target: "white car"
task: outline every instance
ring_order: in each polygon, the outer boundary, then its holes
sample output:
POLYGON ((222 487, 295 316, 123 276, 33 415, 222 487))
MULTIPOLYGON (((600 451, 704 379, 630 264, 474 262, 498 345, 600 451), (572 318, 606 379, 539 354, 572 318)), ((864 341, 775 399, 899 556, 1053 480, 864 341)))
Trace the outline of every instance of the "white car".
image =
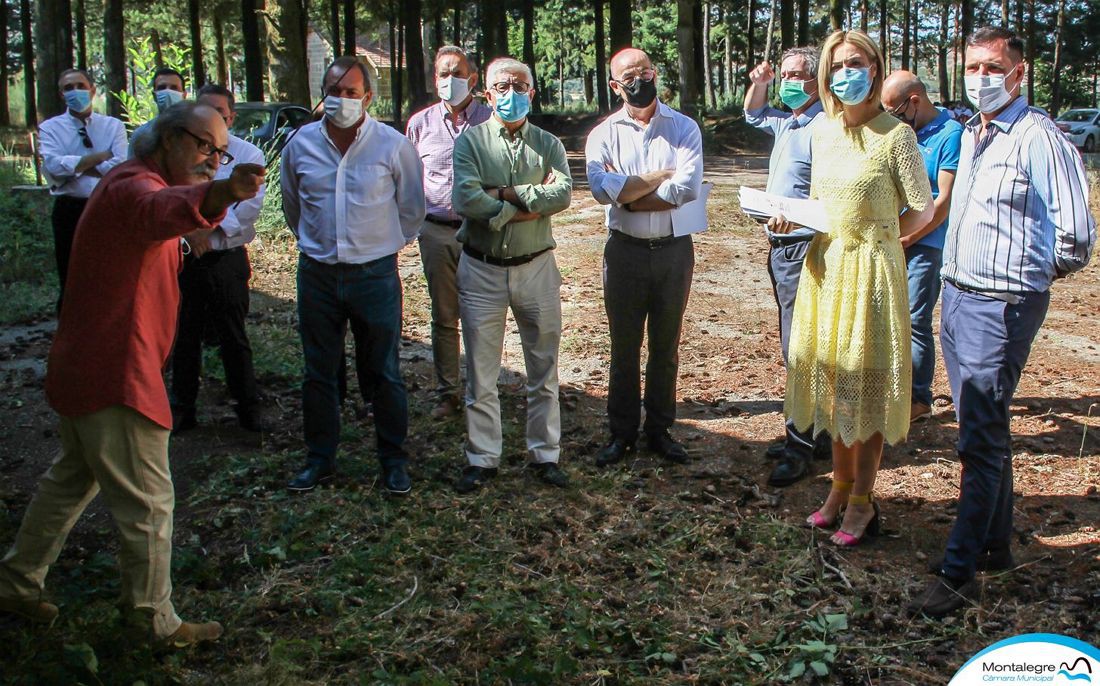
POLYGON ((1065 132, 1070 141, 1084 152, 1090 153, 1095 151, 1100 140, 1100 109, 1088 109, 1074 109, 1065 112, 1054 121, 1059 129, 1065 132))

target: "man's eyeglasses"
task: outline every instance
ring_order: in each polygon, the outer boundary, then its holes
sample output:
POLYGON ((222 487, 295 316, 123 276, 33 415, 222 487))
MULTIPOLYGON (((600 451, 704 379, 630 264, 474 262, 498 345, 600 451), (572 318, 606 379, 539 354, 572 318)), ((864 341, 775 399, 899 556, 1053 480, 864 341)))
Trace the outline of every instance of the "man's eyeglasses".
POLYGON ((651 69, 646 69, 636 74, 625 75, 620 79, 616 79, 612 78, 611 81, 626 87, 630 87, 633 86, 637 79, 641 78, 644 81, 648 82, 653 80, 655 76, 655 70, 651 69))
POLYGON ((93 144, 91 140, 87 131, 86 127, 81 127, 76 130, 79 136, 84 147, 89 149, 93 148, 93 144))
POLYGON ((506 94, 510 89, 515 91, 518 94, 525 94, 530 90, 531 86, 524 82, 497 82, 491 86, 492 90, 501 95, 506 94))
POLYGON ((234 158, 227 150, 219 149, 211 143, 186 129, 181 127, 180 130, 187 134, 195 140, 197 144, 197 148, 200 154, 210 157, 217 155, 221 164, 226 165, 232 162, 234 158))

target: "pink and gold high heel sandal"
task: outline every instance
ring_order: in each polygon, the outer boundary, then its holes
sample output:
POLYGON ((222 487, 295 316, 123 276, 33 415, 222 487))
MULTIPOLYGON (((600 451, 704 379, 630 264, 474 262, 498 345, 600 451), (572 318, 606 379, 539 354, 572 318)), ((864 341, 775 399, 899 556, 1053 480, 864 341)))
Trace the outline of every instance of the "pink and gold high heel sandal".
MULTIPOLYGON (((805 526, 812 528, 825 528, 833 525, 836 521, 836 517, 830 520, 825 518, 818 509, 810 515, 805 522, 805 526)), ((852 488, 855 482, 849 482, 839 481, 834 479, 832 482, 832 490, 842 494, 849 492, 852 488)), ((843 508, 839 508, 837 517, 843 510, 843 508)))
POLYGON ((873 510, 873 516, 859 536, 853 535, 840 529, 835 532, 832 538, 834 544, 840 547, 851 547, 859 545, 865 538, 877 536, 880 532, 880 512, 878 504, 873 500, 873 492, 862 496, 851 494, 848 498, 848 505, 872 504, 873 510))

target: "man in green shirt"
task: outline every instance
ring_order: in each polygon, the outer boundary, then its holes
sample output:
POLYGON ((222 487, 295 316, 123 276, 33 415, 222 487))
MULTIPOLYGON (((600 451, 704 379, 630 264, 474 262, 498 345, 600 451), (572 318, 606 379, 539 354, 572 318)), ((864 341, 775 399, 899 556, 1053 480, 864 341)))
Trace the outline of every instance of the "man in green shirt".
POLYGON ((467 465, 455 487, 461 494, 473 491, 497 474, 502 450, 502 434, 497 383, 501 364, 507 310, 511 308, 520 333, 527 371, 527 448, 540 479, 561 488, 568 484, 568 477, 557 467, 560 454, 560 411, 558 399, 558 351, 561 335, 561 277, 554 259, 550 217, 570 206, 572 185, 564 147, 559 139, 526 121, 534 93, 532 73, 525 64, 510 58, 501 58, 488 65, 486 96, 494 116, 460 135, 454 147, 453 208, 464 219, 456 238, 464 246, 457 273, 462 331, 467 357, 467 465))

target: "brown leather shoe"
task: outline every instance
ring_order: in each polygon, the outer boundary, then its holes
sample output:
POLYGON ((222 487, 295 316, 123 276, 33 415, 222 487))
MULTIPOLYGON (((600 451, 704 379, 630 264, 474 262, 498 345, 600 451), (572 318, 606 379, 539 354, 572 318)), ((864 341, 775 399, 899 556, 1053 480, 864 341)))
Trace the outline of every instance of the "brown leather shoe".
POLYGON ((454 415, 460 412, 461 404, 458 398, 452 396, 448 396, 441 399, 437 406, 432 410, 430 414, 433 419, 443 419, 454 415))
POLYGON ((174 649, 183 649, 207 641, 215 641, 223 635, 224 628, 219 622, 194 623, 185 622, 170 636, 161 641, 163 647, 174 649))
POLYGON ((60 612, 56 605, 43 601, 33 600, 24 600, 5 598, 0 598, 0 613, 7 613, 16 615, 36 624, 52 625, 60 612))
POLYGON ((912 403, 911 408, 911 416, 910 420, 911 424, 929 419, 933 416, 932 409, 930 406, 922 403, 912 403))

